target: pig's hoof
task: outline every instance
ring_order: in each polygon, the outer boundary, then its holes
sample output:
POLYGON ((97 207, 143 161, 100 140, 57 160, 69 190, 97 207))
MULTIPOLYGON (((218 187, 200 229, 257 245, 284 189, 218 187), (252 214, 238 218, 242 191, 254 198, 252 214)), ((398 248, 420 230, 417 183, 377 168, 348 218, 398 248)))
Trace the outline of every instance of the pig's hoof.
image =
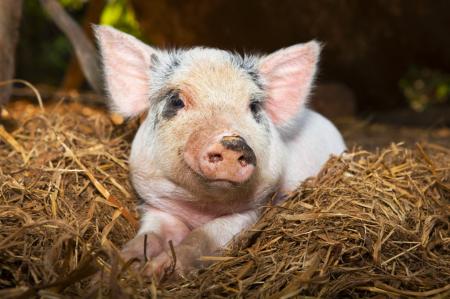
POLYGON ((140 259, 138 260, 144 261, 158 255, 162 250, 161 239, 153 233, 146 234, 142 234, 137 236, 126 244, 122 250, 120 254, 122 258, 126 262, 134 258, 140 259))
POLYGON ((181 270, 180 266, 176 264, 171 256, 165 252, 163 252, 153 259, 145 268, 143 272, 144 275, 150 277, 155 277, 158 281, 171 277, 175 277, 181 274, 181 270))

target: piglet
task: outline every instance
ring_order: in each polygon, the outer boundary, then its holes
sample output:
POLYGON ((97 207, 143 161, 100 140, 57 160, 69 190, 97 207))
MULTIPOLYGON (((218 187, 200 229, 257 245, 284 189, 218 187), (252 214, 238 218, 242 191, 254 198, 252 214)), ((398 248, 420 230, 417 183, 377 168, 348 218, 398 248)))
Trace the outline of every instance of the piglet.
POLYGON ((266 56, 244 56, 217 49, 199 47, 182 50, 162 50, 153 48, 126 34, 109 27, 97 26, 95 30, 101 52, 106 86, 112 109, 126 117, 134 117, 148 112, 133 141, 129 161, 131 181, 140 200, 141 225, 136 237, 123 248, 122 255, 125 259, 136 258, 150 261, 145 268, 147 274, 163 275, 172 262, 169 241, 173 244, 176 257, 175 271, 182 274, 201 265, 200 257, 213 254, 232 240, 235 235, 248 228, 257 221, 260 208, 274 195, 291 191, 308 177, 316 175, 331 154, 339 154, 346 149, 339 131, 324 117, 308 109, 306 105, 316 71, 321 46, 314 41, 285 48, 266 56))

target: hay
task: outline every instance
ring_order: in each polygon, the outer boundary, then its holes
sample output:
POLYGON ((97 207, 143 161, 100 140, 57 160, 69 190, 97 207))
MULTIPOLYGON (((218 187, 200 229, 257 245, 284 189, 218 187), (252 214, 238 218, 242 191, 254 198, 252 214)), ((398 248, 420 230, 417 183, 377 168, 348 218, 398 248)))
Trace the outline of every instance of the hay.
POLYGON ((444 148, 429 146, 424 149, 419 145, 414 151, 393 145, 377 154, 364 151, 355 151, 338 158, 332 158, 317 177, 306 182, 280 207, 269 208, 256 226, 223 254, 231 257, 212 266, 185 284, 173 285, 167 296, 178 294, 189 297, 199 293, 206 297, 220 296, 286 298, 297 295, 332 298, 343 296, 354 297, 367 297, 374 293, 411 296, 437 295, 444 292, 450 295, 450 236, 449 232, 450 198, 450 151, 444 148))
MULTIPOLYGON (((136 124, 115 127, 107 115, 100 110, 76 104, 62 104, 47 108, 47 113, 42 113, 36 106, 20 102, 9 108, 10 117, 19 122, 18 129, 10 134, 0 127, 0 288, 33 286, 37 289, 48 289, 48 285, 60 280, 77 269, 83 261, 92 257, 91 252, 98 247, 106 249, 120 246, 134 235, 137 224, 134 200, 128 180, 127 163, 129 144, 136 124)), ((81 294, 84 286, 70 283, 69 294, 81 294)), ((53 292, 60 292, 65 285, 51 286, 53 292)))
POLYGON ((441 146, 426 144, 409 148, 394 144, 376 153, 358 150, 330 160, 316 179, 310 179, 297 189, 281 207, 266 207, 262 219, 251 230, 241 235, 219 258, 203 257, 217 262, 185 278, 160 284, 146 281, 116 258, 113 251, 135 235, 136 215, 133 194, 127 179, 127 159, 130 141, 137 126, 136 122, 115 126, 107 113, 77 104, 60 104, 41 112, 35 106, 18 102, 9 107, 10 116, 21 123, 16 131, 0 131, 0 282, 0 297, 15 297, 28 298, 34 295, 53 298, 103 295, 116 298, 146 298, 152 297, 178 298, 203 297, 207 298, 252 297, 287 298, 297 296, 326 297, 372 297, 378 295, 393 297, 429 297, 444 298, 450 296, 450 150, 441 146), (90 286, 96 266, 109 273, 109 279, 90 286))

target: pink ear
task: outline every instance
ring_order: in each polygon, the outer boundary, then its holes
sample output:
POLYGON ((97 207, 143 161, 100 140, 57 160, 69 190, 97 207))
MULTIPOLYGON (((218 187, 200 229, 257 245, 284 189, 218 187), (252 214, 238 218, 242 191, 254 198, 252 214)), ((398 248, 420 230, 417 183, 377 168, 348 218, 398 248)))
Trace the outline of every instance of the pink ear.
POLYGON ((260 71, 265 81, 269 97, 266 103, 266 110, 274 123, 277 125, 282 125, 288 121, 297 114, 299 110, 305 103, 309 94, 316 70, 320 50, 320 46, 316 41, 312 41, 305 44, 299 44, 277 51, 262 59, 260 66, 260 71))
POLYGON ((144 110, 149 106, 150 73, 151 55, 157 51, 133 37, 107 26, 95 26, 94 30, 100 47, 104 69, 106 87, 110 97, 112 109, 126 117, 130 117, 135 116, 144 110))

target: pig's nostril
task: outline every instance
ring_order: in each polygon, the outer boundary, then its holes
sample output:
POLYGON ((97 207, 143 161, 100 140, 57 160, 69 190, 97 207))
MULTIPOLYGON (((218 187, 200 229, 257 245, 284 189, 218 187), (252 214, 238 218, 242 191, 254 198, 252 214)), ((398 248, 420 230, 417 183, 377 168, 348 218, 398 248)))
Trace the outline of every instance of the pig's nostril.
POLYGON ((210 163, 214 163, 221 162, 223 159, 222 155, 218 153, 211 153, 209 154, 208 155, 208 159, 210 163))
POLYGON ((216 139, 222 136, 217 136, 214 141, 205 145, 200 151, 196 153, 192 166, 189 164, 191 156, 185 156, 186 161, 191 168, 205 178, 212 181, 226 181, 239 184, 247 182, 255 171, 256 167, 256 157, 252 149, 247 144, 243 138, 239 138, 235 136, 230 136, 217 143, 216 139))
POLYGON ((242 167, 246 167, 248 164, 247 160, 244 156, 243 154, 242 157, 241 155, 238 159, 238 161, 242 167))

